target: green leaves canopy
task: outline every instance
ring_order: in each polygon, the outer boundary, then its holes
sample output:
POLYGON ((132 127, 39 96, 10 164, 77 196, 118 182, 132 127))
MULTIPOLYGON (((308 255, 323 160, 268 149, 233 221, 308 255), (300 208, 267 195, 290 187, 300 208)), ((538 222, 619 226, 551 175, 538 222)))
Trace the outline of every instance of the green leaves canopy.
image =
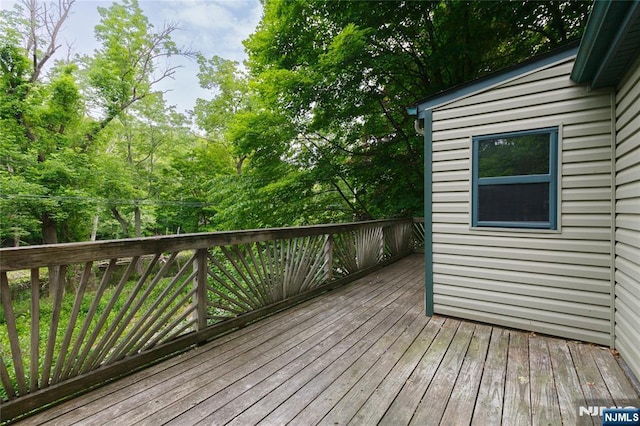
POLYGON ((422 138, 414 134, 412 118, 407 116, 404 108, 427 96, 527 58, 578 36, 589 5, 581 2, 470 2, 449 1, 427 2, 398 2, 380 1, 352 2, 285 0, 265 1, 264 16, 257 30, 246 42, 252 79, 264 109, 285 117, 285 121, 293 124, 299 136, 295 138, 274 140, 266 151, 286 152, 283 144, 299 151, 296 159, 302 168, 315 176, 315 180, 335 188, 356 217, 375 217, 422 214, 423 177, 422 172, 422 138))

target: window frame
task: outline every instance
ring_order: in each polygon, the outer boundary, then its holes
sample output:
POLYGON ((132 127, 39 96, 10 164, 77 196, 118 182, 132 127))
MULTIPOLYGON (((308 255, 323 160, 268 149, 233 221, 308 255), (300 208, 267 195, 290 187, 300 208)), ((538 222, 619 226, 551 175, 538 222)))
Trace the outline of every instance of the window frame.
POLYGON ((472 188, 471 211, 471 227, 476 228, 496 228, 558 230, 558 151, 559 127, 547 127, 545 128, 491 134, 472 137, 472 188), (485 140, 518 136, 536 135, 537 134, 549 134, 549 165, 547 174, 517 175, 508 176, 479 178, 479 150, 480 142, 485 140), (549 183, 549 221, 543 222, 497 221, 479 221, 479 186, 490 185, 528 184, 530 183, 549 183))

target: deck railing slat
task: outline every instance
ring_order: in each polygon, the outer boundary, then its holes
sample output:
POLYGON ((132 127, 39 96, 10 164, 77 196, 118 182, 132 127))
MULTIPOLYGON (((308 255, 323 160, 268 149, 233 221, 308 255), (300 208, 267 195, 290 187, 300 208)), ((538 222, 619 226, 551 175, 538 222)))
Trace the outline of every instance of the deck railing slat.
POLYGON ((145 328, 143 334, 137 339, 132 340, 133 345, 131 345, 127 353, 128 355, 137 353, 150 344, 154 339, 160 335, 167 335, 162 331, 172 329, 172 326, 167 326, 168 322, 178 310, 183 309, 183 314, 179 317, 181 322, 191 314, 192 309, 185 309, 185 306, 189 306, 188 301, 195 295, 195 289, 192 289, 180 299, 177 298, 186 289, 190 282, 186 282, 179 286, 172 296, 172 299, 179 301, 171 308, 172 300, 167 300, 160 308, 149 323, 149 327, 145 328))
POLYGON ((107 287, 108 281, 114 269, 117 259, 111 259, 106 269, 98 287, 95 295, 85 317, 82 328, 72 350, 76 363, 67 365, 62 376, 67 377, 77 374, 89 353, 89 349, 97 337, 100 321, 87 341, 85 339, 98 308, 100 300, 107 287), (83 342, 85 348, 80 352, 83 342))
MULTIPOLYGON (((114 292, 109 301, 92 336, 97 338, 99 333, 106 324, 110 313, 113 309, 119 298, 121 293, 124 289, 126 282, 135 269, 139 257, 135 257, 130 263, 122 277, 119 281, 114 292)), ((91 354, 87 359, 81 371, 85 373, 101 362, 103 353, 107 347, 117 323, 117 318, 111 324, 105 332, 104 336, 98 340, 92 339, 92 346, 87 347, 86 350, 91 350, 91 354), (94 340, 97 345, 92 349, 94 340)), ((144 282, 150 273, 150 270, 160 256, 156 256, 147 268, 137 283, 144 282)))
POLYGON ((44 363, 44 367, 42 379, 42 387, 45 387, 49 386, 51 378, 51 371, 53 366, 54 352, 57 340, 57 334, 60 316, 61 315, 62 303, 65 287, 65 282, 67 267, 66 265, 60 265, 57 276, 56 275, 57 284, 55 284, 55 291, 54 295, 52 317, 49 330, 44 363))
POLYGON ((118 315, 114 321, 114 325, 119 325, 116 330, 112 333, 111 338, 105 348, 110 353, 104 353, 106 364, 114 360, 114 354, 118 353, 126 341, 126 331, 134 317, 139 311, 144 302, 159 283, 161 279, 176 259, 177 254, 175 251, 166 262, 162 265, 160 270, 149 283, 147 287, 138 298, 138 296, 144 287, 146 280, 140 280, 121 309, 118 315), (116 346, 116 343, 121 339, 121 343, 116 346))
MULTIPOLYGON (((248 286, 250 291, 245 294, 255 302, 255 306, 264 306, 264 300, 261 299, 257 284, 251 272, 251 269, 248 265, 245 257, 239 249, 238 246, 233 246, 231 250, 226 247, 221 247, 222 252, 224 253, 226 257, 233 266, 235 270, 239 275, 241 280, 248 286)), ((247 245, 247 251, 251 252, 251 246, 247 245)))
POLYGON ((71 356, 67 357, 70 343, 73 335, 76 329, 76 325, 85 294, 89 281, 90 275, 92 270, 93 262, 87 262, 82 273, 79 285, 73 305, 72 311, 69 319, 56 364, 53 377, 53 381, 54 383, 58 382, 65 366, 70 364, 73 359, 71 356))
POLYGON ((3 272, 0 276, 0 294, 8 333, 14 368, 18 385, 19 394, 23 394, 27 393, 27 388, 19 343, 15 315, 11 301, 11 295, 9 287, 7 274, 3 272))
POLYGON ((31 302, 31 337, 30 372, 30 391, 33 392, 38 389, 39 377, 40 331, 40 284, 39 269, 35 268, 30 270, 31 302))
MULTIPOLYGON (((191 263, 187 262, 157 298, 156 300, 136 322, 133 327, 122 340, 113 352, 107 362, 120 359, 140 342, 143 346, 148 340, 142 340, 147 332, 169 307, 172 302, 176 300, 182 290, 184 290, 191 282, 195 276, 195 271, 190 274, 168 300, 163 301, 176 284, 178 279, 191 267, 191 263)), ((146 299, 143 295, 139 301, 146 299)))

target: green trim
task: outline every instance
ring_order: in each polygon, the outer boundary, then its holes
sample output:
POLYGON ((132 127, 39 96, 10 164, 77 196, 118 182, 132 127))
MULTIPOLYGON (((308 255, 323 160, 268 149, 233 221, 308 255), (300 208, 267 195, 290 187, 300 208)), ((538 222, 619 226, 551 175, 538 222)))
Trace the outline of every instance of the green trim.
POLYGON ((612 31, 604 31, 606 28, 608 14, 613 3, 609 1, 601 1, 595 0, 583 34, 574 66, 570 78, 577 83, 584 83, 588 82, 598 66, 598 60, 606 51, 607 45, 601 34, 608 33, 612 31))
POLYGON ((425 178, 424 187, 424 237, 425 275, 425 311, 427 316, 432 316, 434 313, 434 300, 433 265, 433 214, 432 191, 433 191, 432 162, 432 128, 432 111, 428 110, 424 112, 424 174, 425 178))
POLYGON ((590 84, 595 88, 615 84, 619 73, 624 74, 624 69, 617 69, 621 57, 627 58, 624 62, 630 65, 634 58, 628 58, 630 45, 637 46, 640 41, 640 37, 634 34, 634 24, 637 20, 640 13, 640 1, 623 1, 595 0, 587 23, 570 77, 575 83, 590 84), (621 48, 627 42, 632 44, 621 48))

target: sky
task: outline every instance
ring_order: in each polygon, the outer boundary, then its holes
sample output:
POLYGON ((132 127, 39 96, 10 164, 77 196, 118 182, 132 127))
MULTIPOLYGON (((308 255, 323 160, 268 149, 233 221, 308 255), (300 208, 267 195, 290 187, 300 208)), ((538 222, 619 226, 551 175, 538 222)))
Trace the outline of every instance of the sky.
MULTIPOLYGON (((180 29, 172 34, 172 39, 177 46, 200 52, 208 58, 214 55, 240 62, 246 58, 242 41, 253 33, 262 15, 262 7, 259 0, 139 0, 139 5, 155 29, 161 29, 166 22, 177 23, 180 29)), ((94 28, 101 18, 96 8, 110 6, 113 1, 77 0, 60 35, 62 46, 56 54, 58 58, 65 58, 70 51, 71 55, 92 53, 98 44, 94 37, 94 28)), ((168 105, 176 105, 178 111, 184 112, 193 108, 196 98, 210 98, 211 94, 200 88, 197 77, 198 67, 195 59, 179 58, 171 58, 171 65, 182 65, 175 73, 175 79, 162 81, 157 87, 161 90, 167 90, 165 97, 168 105)), ((15 1, 0 0, 0 7, 4 9, 11 8, 15 1)))

